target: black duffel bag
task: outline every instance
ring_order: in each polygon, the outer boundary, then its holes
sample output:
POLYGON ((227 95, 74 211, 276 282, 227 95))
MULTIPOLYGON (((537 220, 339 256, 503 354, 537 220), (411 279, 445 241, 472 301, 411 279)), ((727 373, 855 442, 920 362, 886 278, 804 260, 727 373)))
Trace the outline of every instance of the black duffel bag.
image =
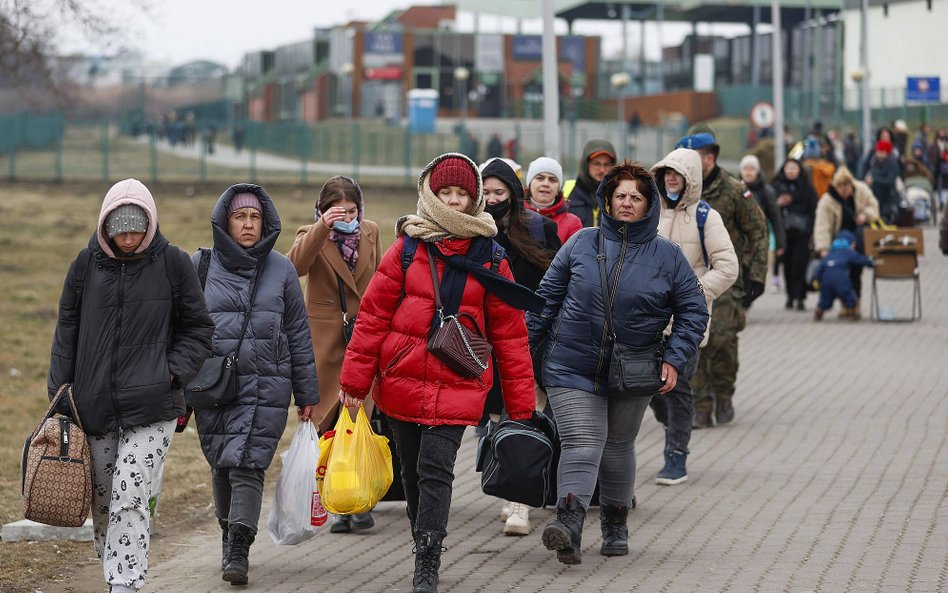
POLYGON ((481 472, 481 486, 484 493, 510 501, 522 503, 533 507, 543 507, 555 493, 550 493, 551 473, 555 472, 554 458, 558 448, 555 424, 546 415, 535 413, 530 419, 518 420, 502 419, 498 424, 492 424, 487 434, 480 439, 477 453, 476 470, 481 472))

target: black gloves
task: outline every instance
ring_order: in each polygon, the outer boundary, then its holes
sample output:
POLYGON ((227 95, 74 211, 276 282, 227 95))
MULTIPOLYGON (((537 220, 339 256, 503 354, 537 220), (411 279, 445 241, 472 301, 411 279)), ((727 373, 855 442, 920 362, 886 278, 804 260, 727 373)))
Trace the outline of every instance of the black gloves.
POLYGON ((765 292, 765 284, 751 280, 745 283, 745 293, 742 301, 742 305, 745 309, 749 309, 754 300, 755 300, 765 292))

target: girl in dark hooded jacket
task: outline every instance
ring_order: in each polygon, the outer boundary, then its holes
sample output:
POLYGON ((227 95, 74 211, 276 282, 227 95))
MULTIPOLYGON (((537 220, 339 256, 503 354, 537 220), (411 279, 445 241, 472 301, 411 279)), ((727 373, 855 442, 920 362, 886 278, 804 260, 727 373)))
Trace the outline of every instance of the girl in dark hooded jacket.
MULTIPOLYGON (((506 251, 516 282, 532 290, 536 290, 552 259, 561 246, 556 223, 523 206, 524 191, 519 178, 510 166, 502 160, 496 159, 483 165, 482 172, 486 205, 485 210, 493 217, 498 229, 496 240, 506 251)), ((529 507, 523 503, 505 502, 500 515, 505 522, 504 533, 508 535, 529 535, 531 528, 529 518, 529 507)), ((499 378, 495 369, 495 382, 487 398, 484 423, 491 414, 497 420, 502 411, 503 404, 499 378)), ((542 409, 545 404, 545 397, 538 391, 537 398, 538 409, 542 409)))
POLYGON ((211 468, 216 515, 223 532, 223 579, 237 585, 248 583, 249 549, 255 538, 262 500, 265 469, 269 467, 287 423, 291 394, 295 396, 300 421, 310 421, 314 406, 319 400, 316 371, 306 309, 295 267, 286 257, 272 249, 281 231, 281 222, 270 196, 257 184, 236 184, 223 193, 211 214, 214 249, 193 254, 193 265, 201 271, 203 257, 207 258, 203 281, 209 311, 216 326, 213 350, 222 355, 234 353, 240 340, 245 312, 250 310, 250 320, 237 356, 238 399, 233 405, 195 413, 202 450, 211 468))
POLYGON ((51 398, 64 383, 71 383, 79 418, 88 437, 93 467, 93 496, 92 515, 95 547, 112 593, 131 593, 143 587, 147 570, 150 535, 149 499, 154 495, 178 417, 186 412, 182 387, 193 378, 209 353, 214 327, 206 308, 198 280, 185 252, 169 244, 159 230, 156 204, 149 190, 138 180, 128 179, 115 184, 104 197, 95 234, 69 268, 59 306, 59 317, 52 345, 48 387, 51 398))
POLYGON ((609 388, 609 363, 615 343, 636 347, 653 347, 673 316, 674 322, 664 345, 661 395, 675 388, 678 373, 696 354, 709 318, 705 297, 693 270, 677 245, 657 235, 660 212, 660 195, 652 175, 638 164, 627 162, 612 169, 604 178, 597 193, 600 206, 600 228, 585 228, 572 237, 556 255, 537 292, 547 301, 541 314, 527 313, 531 346, 536 346, 549 337, 543 352, 543 381, 554 410, 561 442, 561 454, 557 476, 557 516, 544 529, 543 542, 564 564, 580 564, 582 526, 598 478, 600 484, 602 555, 628 554, 626 519, 634 492, 636 436, 649 401, 649 397, 624 397, 609 388), (603 255, 612 308, 607 311, 599 260, 603 255), (606 315, 611 317, 614 336, 607 333, 606 315))

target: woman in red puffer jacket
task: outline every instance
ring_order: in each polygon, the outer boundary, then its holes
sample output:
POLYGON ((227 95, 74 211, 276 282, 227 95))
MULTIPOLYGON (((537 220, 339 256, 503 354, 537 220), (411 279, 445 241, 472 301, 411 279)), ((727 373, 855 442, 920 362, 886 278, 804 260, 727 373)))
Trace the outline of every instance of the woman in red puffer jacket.
POLYGON ((484 371, 474 378, 461 377, 427 350, 427 340, 442 319, 436 308, 429 258, 435 257, 444 317, 462 312, 470 315, 492 347, 501 382, 505 406, 511 419, 530 418, 535 408, 532 364, 522 308, 538 311, 544 301, 515 282, 502 248, 491 239, 498 232, 492 216, 484 211, 481 179, 474 162, 453 152, 434 159, 421 174, 418 185, 418 212, 396 221, 397 241, 386 253, 363 298, 353 338, 348 347, 340 378, 340 398, 346 407, 358 407, 378 377, 375 403, 390 419, 399 459, 416 549, 414 591, 436 592, 442 542, 445 536, 457 453, 465 426, 479 423, 494 376, 490 355, 483 360, 484 371))

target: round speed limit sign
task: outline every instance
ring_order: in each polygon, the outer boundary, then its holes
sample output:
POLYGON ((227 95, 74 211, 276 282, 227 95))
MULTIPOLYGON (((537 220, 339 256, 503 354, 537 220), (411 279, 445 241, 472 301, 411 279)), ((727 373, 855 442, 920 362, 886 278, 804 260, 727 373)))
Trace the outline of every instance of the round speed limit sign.
POLYGON ((752 107, 750 117, 751 120, 754 125, 759 128, 772 128, 776 121, 776 113, 774 107, 770 103, 764 102, 758 102, 752 107))

